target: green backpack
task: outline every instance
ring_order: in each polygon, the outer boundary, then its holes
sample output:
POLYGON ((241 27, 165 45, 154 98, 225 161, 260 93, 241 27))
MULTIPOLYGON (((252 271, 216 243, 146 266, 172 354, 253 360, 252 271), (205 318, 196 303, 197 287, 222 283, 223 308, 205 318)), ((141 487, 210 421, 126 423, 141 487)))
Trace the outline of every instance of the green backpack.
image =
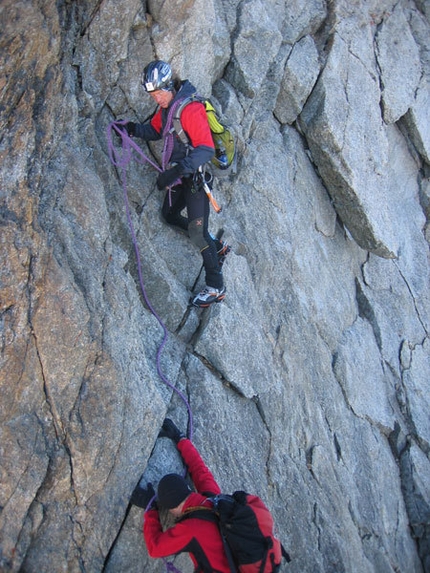
POLYGON ((197 101, 201 103, 205 106, 208 121, 213 139, 215 150, 215 154, 211 161, 214 166, 219 169, 224 170, 228 169, 233 163, 236 157, 236 147, 234 138, 230 129, 221 119, 215 108, 209 100, 195 94, 185 98, 178 107, 173 118, 173 126, 179 138, 186 146, 190 146, 189 139, 182 127, 180 120, 181 113, 185 106, 192 102, 197 101))

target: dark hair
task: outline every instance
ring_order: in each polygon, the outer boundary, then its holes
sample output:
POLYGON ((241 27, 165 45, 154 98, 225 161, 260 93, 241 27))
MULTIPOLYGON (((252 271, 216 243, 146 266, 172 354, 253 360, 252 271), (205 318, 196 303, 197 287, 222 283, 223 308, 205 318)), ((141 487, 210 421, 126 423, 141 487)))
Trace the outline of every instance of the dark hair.
POLYGON ((172 79, 173 86, 176 92, 178 92, 180 89, 182 85, 182 81, 178 75, 177 74, 173 74, 172 79))

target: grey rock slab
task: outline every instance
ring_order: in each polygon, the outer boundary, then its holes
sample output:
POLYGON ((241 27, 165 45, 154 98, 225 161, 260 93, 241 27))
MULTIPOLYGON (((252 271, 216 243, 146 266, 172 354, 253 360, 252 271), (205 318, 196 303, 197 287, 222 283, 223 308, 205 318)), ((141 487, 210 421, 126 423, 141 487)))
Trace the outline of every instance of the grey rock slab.
POLYGON ((343 389, 347 402, 357 416, 369 419, 375 424, 389 429, 394 427, 395 413, 390 404, 390 397, 388 393, 390 386, 387 382, 380 353, 371 325, 359 317, 349 330, 345 332, 334 360, 334 371, 343 389))
POLYGON ((292 124, 301 112, 304 104, 312 90, 320 69, 318 53, 315 43, 311 36, 306 36, 295 44, 290 54, 286 63, 274 112, 276 117, 281 123, 292 124))
POLYGON ((265 78, 268 64, 274 59, 282 43, 282 35, 279 31, 277 26, 270 16, 264 3, 259 0, 246 0, 240 5, 237 33, 233 45, 233 57, 227 69, 226 79, 247 97, 253 97, 259 90, 265 78))
MULTIPOLYGON (((398 145, 391 131, 385 128, 381 118, 379 104, 379 88, 369 62, 364 59, 371 56, 365 51, 360 60, 351 52, 352 48, 342 38, 335 36, 327 63, 300 117, 315 162, 333 200, 334 207, 345 225, 360 246, 382 257, 391 258, 398 256, 400 239, 396 230, 396 221, 403 211, 398 203, 390 201, 392 194, 401 190, 395 173, 398 145), (340 61, 348 61, 344 74, 338 74, 340 61)), ((413 169, 406 172, 409 193, 414 194, 413 169)), ((368 53, 370 48, 362 41, 368 53)))
POLYGON ((420 58, 419 47, 415 41, 406 16, 401 6, 398 5, 385 17, 380 25, 376 36, 377 50, 377 59, 380 70, 382 89, 381 93, 384 119, 388 123, 394 123, 407 112, 414 102, 415 94, 419 84, 422 72, 420 58))
POLYGON ((429 384, 430 362, 430 346, 427 338, 423 344, 415 347, 411 353, 411 361, 410 368, 404 371, 403 376, 403 381, 407 402, 407 406, 411 417, 411 421, 419 438, 423 440, 426 444, 430 444, 430 425, 428 413, 429 409, 429 395, 428 388, 429 384))

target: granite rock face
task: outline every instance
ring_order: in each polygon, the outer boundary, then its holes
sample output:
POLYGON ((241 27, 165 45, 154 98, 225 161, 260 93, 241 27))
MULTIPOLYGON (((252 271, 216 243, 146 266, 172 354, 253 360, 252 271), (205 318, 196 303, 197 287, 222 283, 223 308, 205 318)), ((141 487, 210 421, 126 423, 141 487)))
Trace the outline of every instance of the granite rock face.
MULTIPOLYGON (((141 532, 143 512, 127 502, 141 475, 155 484, 164 473, 183 470, 172 443, 157 437, 166 414, 190 434, 225 492, 242 488, 259 494, 272 509, 279 534, 293 560, 282 572, 430 572, 430 327, 429 194, 430 10, 423 0, 320 1, 196 0, 170 2, 109 0, 4 2, 1 7, 0 276, 1 389, 0 414, 0 570, 7 572, 162 572, 165 563, 148 557, 141 532), (156 172, 150 164, 132 161, 126 170, 126 194, 120 166, 111 165, 105 130, 114 119, 145 120, 155 109, 139 84, 142 67, 155 57, 170 61, 180 76, 189 78, 202 94, 212 96, 235 131, 239 151, 236 171, 216 179, 215 195, 224 210, 211 214, 211 231, 223 230, 232 250, 224 267, 227 297, 223 304, 204 311, 188 308, 190 293, 202 286, 200 255, 186 237, 165 226, 160 217, 161 194, 155 186, 156 172)), ((187 555, 173 559, 184 573, 193 571, 187 555)), ((141 143, 145 153, 155 160, 161 149, 141 143)))

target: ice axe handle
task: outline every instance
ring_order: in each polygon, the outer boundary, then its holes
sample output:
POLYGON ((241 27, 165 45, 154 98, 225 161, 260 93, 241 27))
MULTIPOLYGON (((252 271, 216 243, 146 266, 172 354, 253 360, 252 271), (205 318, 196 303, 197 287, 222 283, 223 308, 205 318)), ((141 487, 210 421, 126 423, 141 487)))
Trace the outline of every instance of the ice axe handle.
POLYGON ((208 197, 210 202, 216 213, 217 213, 221 212, 222 208, 217 202, 213 196, 211 191, 208 185, 204 181, 203 186, 205 191, 208 197))

